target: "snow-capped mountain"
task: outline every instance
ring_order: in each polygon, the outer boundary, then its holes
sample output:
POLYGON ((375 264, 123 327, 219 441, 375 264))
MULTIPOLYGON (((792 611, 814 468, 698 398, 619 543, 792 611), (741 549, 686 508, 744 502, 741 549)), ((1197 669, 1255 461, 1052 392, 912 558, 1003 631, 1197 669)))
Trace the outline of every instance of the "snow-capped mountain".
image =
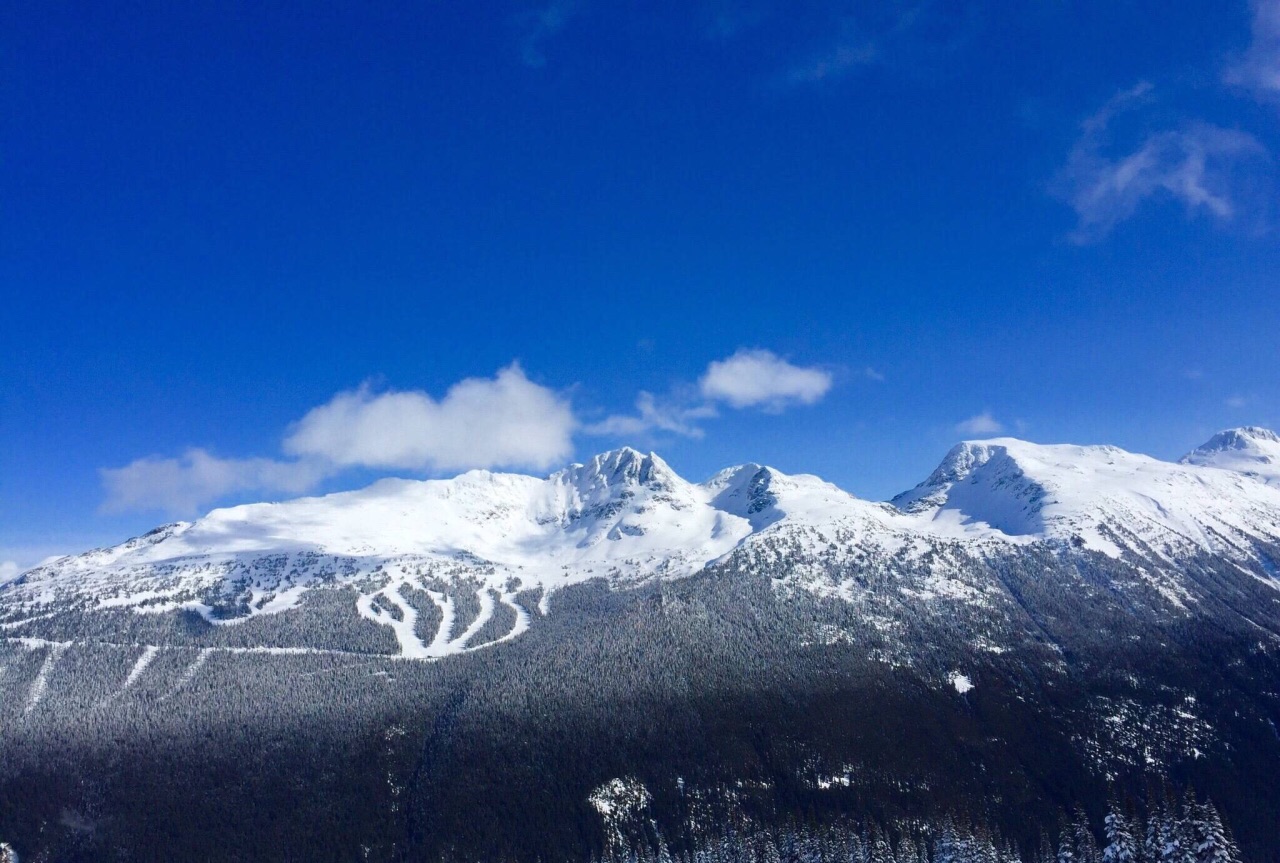
MULTIPOLYGON (((755 463, 726 469, 700 485, 684 480, 659 457, 624 447, 542 478, 475 470, 447 480, 384 480, 360 491, 219 509, 194 522, 168 525, 114 547, 67 557, 33 570, 0 591, 0 624, 13 630, 20 622, 67 610, 155 615, 189 610, 222 627, 297 608, 314 589, 340 586, 356 591, 350 609, 366 621, 391 629, 403 658, 434 658, 512 639, 526 631, 557 591, 598 577, 615 586, 688 576, 739 550, 752 553, 785 545, 816 557, 907 562, 944 551, 955 569, 964 559, 1034 545, 1150 561, 1160 567, 1201 552, 1243 563, 1264 574, 1275 571, 1269 554, 1280 536, 1280 485, 1270 485, 1229 465, 1257 467, 1277 438, 1263 429, 1223 432, 1178 465, 1106 446, 1039 445, 1008 438, 958 444, 926 481, 887 504, 862 500, 814 476, 789 476, 755 463)), ((794 567, 802 585, 822 594, 847 595, 847 586, 804 581, 805 567, 794 567)), ((946 563, 930 563, 933 578, 948 578, 946 563)))
POLYGON ((1175 557, 1199 550, 1231 557, 1252 557, 1256 543, 1280 537, 1280 494, 1233 470, 1210 470, 1193 463, 1173 464, 1108 446, 1039 445, 1010 438, 958 444, 926 481, 892 501, 901 510, 927 518, 929 523, 983 524, 1012 541, 1060 541, 1119 557, 1127 552, 1175 557))
POLYGON ((1215 467, 1243 474, 1273 485, 1280 485, 1280 436, 1268 429, 1256 427, 1244 427, 1220 432, 1182 458, 1181 463, 1185 464, 1215 467))
POLYGON ((638 826, 667 833, 674 817, 733 824, 745 811, 794 816, 797 799, 812 811, 886 801, 906 812, 958 812, 965 801, 1004 807, 1012 825, 1024 821, 1029 800, 1047 818, 1111 783, 1141 790, 1152 777, 1187 776, 1218 799, 1239 789, 1230 811, 1256 848, 1273 849, 1280 747, 1274 724, 1280 669, 1280 486, 1262 475, 1274 435, 1256 428, 1224 432, 1177 464, 1104 446, 1041 445, 1006 438, 957 444, 925 481, 887 503, 864 500, 820 479, 747 463, 691 483, 657 456, 621 448, 544 477, 477 471, 438 481, 384 480, 355 492, 218 509, 193 522, 170 524, 119 545, 49 562, 0 587, 0 809, 22 814, 0 826, 28 848, 71 848, 57 859, 104 859, 109 849, 169 843, 163 859, 187 859, 206 836, 250 836, 236 853, 202 850, 198 859, 251 859, 254 831, 271 833, 281 812, 304 812, 287 823, 319 831, 293 859, 350 859, 346 848, 326 858, 333 823, 358 824, 368 859, 434 859, 419 849, 470 847, 474 859, 510 859, 494 847, 569 823, 557 849, 582 839, 582 812, 614 813, 621 798, 653 801, 638 826))

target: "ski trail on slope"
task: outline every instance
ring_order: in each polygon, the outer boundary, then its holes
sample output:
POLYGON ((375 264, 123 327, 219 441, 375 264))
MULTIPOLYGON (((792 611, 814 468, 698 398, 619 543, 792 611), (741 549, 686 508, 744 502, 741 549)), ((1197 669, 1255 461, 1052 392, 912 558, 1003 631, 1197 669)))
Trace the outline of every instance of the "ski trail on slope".
POLYGON ((467 642, 476 635, 493 616, 495 604, 492 594, 488 588, 483 588, 475 593, 481 607, 475 618, 471 623, 458 637, 449 641, 449 646, 456 652, 460 652, 466 649, 467 642))
POLYGON ((203 666, 214 649, 212 648, 204 648, 199 651, 197 656, 172 688, 161 700, 164 701, 172 697, 190 682, 194 679, 196 675, 203 666))
POLYGON ((504 635, 492 641, 469 649, 476 650, 512 640, 527 631, 531 624, 531 618, 526 609, 515 600, 515 593, 502 593, 499 598, 504 604, 512 608, 516 615, 516 620, 511 629, 504 635))
MULTIPOLYGON (((374 593, 360 596, 357 600, 357 610, 360 615, 378 624, 391 628, 399 644, 401 657, 413 659, 432 658, 431 647, 425 645, 416 631, 419 613, 404 597, 400 590, 407 586, 416 586, 404 572, 392 576, 392 581, 374 593), (382 605, 374 605, 379 597, 394 606, 399 613, 399 619, 382 605)), ((433 601, 441 605, 435 594, 431 594, 433 601)), ((433 644, 440 639, 439 631, 433 644)))
POLYGON ((46 619, 55 616, 54 612, 41 614, 18 620, 8 621, 0 623, 0 629, 14 629, 35 621, 46 619))
POLYGON ((121 688, 113 697, 120 697, 135 683, 159 652, 160 647, 148 645, 136 661, 121 688))
POLYGON ((452 598, 444 594, 434 591, 428 591, 429 596, 441 611, 442 617, 437 632, 430 645, 426 646, 424 658, 438 658, 457 652, 451 645, 450 637, 454 626, 456 615, 452 598))
POLYGON ((382 590, 382 595, 400 611, 401 617, 397 620, 389 614, 384 615, 386 622, 392 629, 400 645, 401 655, 410 658, 421 658, 425 656, 426 647, 416 632, 418 612, 402 595, 401 590, 403 583, 398 583, 382 590))
POLYGON ((33 682, 29 694, 27 704, 22 715, 27 716, 41 701, 47 690, 49 676, 59 657, 71 645, 68 643, 51 643, 42 665, 33 682))

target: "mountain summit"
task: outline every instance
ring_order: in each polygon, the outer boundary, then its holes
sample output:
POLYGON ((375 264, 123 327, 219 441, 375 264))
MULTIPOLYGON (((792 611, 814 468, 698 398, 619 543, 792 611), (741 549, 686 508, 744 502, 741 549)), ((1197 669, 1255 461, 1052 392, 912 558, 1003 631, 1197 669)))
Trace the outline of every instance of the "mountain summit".
POLYGON ((1200 551, 1248 556, 1257 539, 1280 533, 1280 495, 1234 470, 1206 470, 1196 463, 1173 464, 1110 446, 1043 445, 1007 438, 958 444, 924 483, 894 498, 893 503, 905 512, 925 517, 932 523, 984 524, 1005 538, 1066 541, 1116 557, 1129 553, 1174 556, 1200 551))
POLYGON ((1216 467, 1244 474, 1274 485, 1280 485, 1280 436, 1268 429, 1257 427, 1243 427, 1221 431, 1179 460, 1184 464, 1216 467))

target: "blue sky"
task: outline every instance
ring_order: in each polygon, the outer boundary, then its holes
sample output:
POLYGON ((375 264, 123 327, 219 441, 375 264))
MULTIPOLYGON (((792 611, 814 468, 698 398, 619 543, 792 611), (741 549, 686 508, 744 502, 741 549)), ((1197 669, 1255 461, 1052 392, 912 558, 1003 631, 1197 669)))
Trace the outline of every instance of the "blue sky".
POLYGON ((1223 426, 1280 424, 1280 237, 1276 160, 1280 155, 1280 0, 1000 4, 927 2, 494 2, 455 4, 18 3, 0 34, 0 560, 25 565, 227 503, 354 487, 380 475, 438 476, 478 465, 539 471, 622 444, 655 449, 691 479, 743 460, 819 474, 865 497, 885 498, 923 478, 956 439, 1007 433, 1039 441, 1105 442, 1172 459, 1223 426))

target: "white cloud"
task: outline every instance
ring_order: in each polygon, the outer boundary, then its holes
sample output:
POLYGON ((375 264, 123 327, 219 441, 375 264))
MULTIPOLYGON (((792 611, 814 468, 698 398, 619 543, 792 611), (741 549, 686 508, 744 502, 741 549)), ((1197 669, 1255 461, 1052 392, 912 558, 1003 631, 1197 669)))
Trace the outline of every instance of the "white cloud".
POLYGON ((290 428, 282 446, 291 459, 257 458, 221 458, 197 447, 176 458, 148 456, 121 467, 100 470, 106 497, 104 511, 157 509, 183 515, 193 514, 207 504, 243 492, 298 495, 314 489, 321 481, 347 467, 425 471, 499 467, 548 467, 572 454, 572 435, 578 424, 569 403, 551 390, 531 381, 515 363, 488 379, 473 378, 458 382, 438 401, 422 391, 374 393, 368 386, 338 394, 326 404, 313 409, 290 428))
POLYGON ((1082 124, 1082 133, 1057 181, 1056 191, 1076 212, 1079 224, 1071 239, 1081 243, 1100 238, 1131 215, 1148 199, 1166 197, 1183 203, 1190 214, 1203 211, 1222 221, 1236 216, 1232 172, 1242 160, 1265 157, 1264 148, 1251 134, 1197 122, 1147 135, 1136 149, 1116 155, 1107 155, 1114 118, 1144 101, 1151 94, 1152 86, 1144 82, 1119 94, 1082 124))
POLYGON ((812 404, 820 400, 832 387, 832 375, 820 368, 796 366, 765 349, 741 349, 729 358, 711 362, 699 382, 700 393, 709 400, 722 401, 735 408, 758 407, 771 411, 779 411, 793 404, 812 404))
POLYGON ((525 64, 533 68, 540 68, 546 65, 545 42, 561 32, 569 21, 578 10, 579 4, 573 0, 554 0, 542 9, 530 11, 518 20, 524 30, 520 43, 521 57, 525 64))
POLYGON ((714 417, 718 414, 713 406, 704 404, 690 406, 661 402, 651 393, 642 390, 635 401, 636 415, 613 415, 600 422, 584 427, 587 434, 618 437, 627 437, 657 431, 665 431, 693 438, 702 438, 705 432, 696 424, 698 420, 714 417))
POLYGON ((877 382, 884 382, 886 379, 883 373, 868 365, 864 370, 864 376, 868 379, 877 382))
POLYGON ((956 424, 956 431, 965 435, 982 435, 997 434, 1004 431, 1004 425, 993 416, 990 411, 985 411, 956 424))
POLYGON ((102 469, 100 473, 106 496, 103 509, 109 512, 132 510, 160 510, 183 515, 193 514, 206 504, 232 494, 244 492, 299 494, 308 491, 332 471, 330 466, 312 461, 287 462, 264 458, 232 459, 219 458, 200 448, 192 448, 179 458, 150 457, 141 458, 121 468, 102 469))
POLYGON ((19 565, 14 561, 0 561, 0 586, 16 578, 22 570, 19 565))
POLYGON ((324 460, 340 466, 420 470, 455 470, 482 467, 547 467, 572 455, 572 436, 578 424, 569 402, 551 390, 529 380, 518 364, 511 364, 492 379, 471 378, 457 383, 438 401, 422 391, 374 393, 367 387, 338 394, 329 402, 308 412, 292 429, 283 444, 287 454, 324 460))
POLYGON ((1225 399, 1226 406, 1237 409, 1245 407, 1249 404, 1249 400, 1247 397, 1240 395, 1234 395, 1225 399))
MULTIPOLYGON (((661 431, 699 439, 705 435, 699 421, 719 416, 717 401, 738 409, 756 407, 775 414, 794 404, 811 404, 821 399, 832 385, 832 374, 818 368, 796 366, 763 349, 740 349, 730 357, 710 363, 695 388, 683 383, 669 395, 660 398, 647 391, 641 391, 636 400, 634 414, 612 415, 602 421, 583 427, 587 434, 621 437, 641 435, 661 431)), ((868 366, 863 373, 872 380, 883 380, 883 376, 868 366)))
MULTIPOLYGON (((567 397, 530 380, 515 362, 489 378, 471 378, 456 383, 439 400, 424 391, 377 392, 367 385, 337 394, 290 426, 282 442, 283 457, 223 458, 196 447, 177 457, 147 456, 122 467, 101 469, 106 511, 157 509, 191 516, 210 503, 243 493, 300 495, 312 490, 324 480, 348 468, 436 472, 483 468, 546 468, 566 462, 573 453, 574 433, 623 437, 658 431, 699 438, 704 434, 699 422, 718 415, 717 403, 776 412, 796 404, 811 404, 822 398, 832 385, 832 376, 824 370, 793 365, 767 350, 744 350, 709 364, 696 388, 688 383, 663 399, 645 391, 637 396, 634 415, 615 415, 583 428, 567 397)), ((878 373, 868 367, 866 375, 877 380, 878 373)))
POLYGON ((1228 66, 1224 76, 1227 83, 1251 90, 1263 98, 1270 99, 1280 98, 1280 0, 1255 0, 1251 3, 1253 15, 1251 44, 1239 61, 1228 66))

